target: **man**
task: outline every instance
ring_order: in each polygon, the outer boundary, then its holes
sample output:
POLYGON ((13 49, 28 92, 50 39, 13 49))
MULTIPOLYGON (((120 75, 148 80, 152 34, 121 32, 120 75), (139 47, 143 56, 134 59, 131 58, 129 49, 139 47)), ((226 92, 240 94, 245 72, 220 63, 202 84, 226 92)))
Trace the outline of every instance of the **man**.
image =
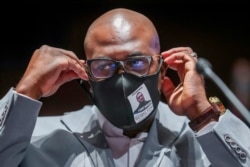
POLYGON ((7 94, 1 99, 0 108, 1 117, 0 158, 2 167, 28 166, 37 167, 44 166, 141 166, 188 166, 192 167, 213 166, 250 166, 249 150, 250 146, 249 139, 250 135, 249 128, 229 111, 221 116, 212 108, 206 96, 203 78, 195 71, 196 57, 192 49, 188 47, 180 47, 171 49, 161 53, 159 39, 156 29, 150 20, 142 14, 126 9, 119 8, 104 13, 91 24, 87 32, 84 42, 84 47, 87 60, 79 60, 73 52, 44 45, 35 51, 22 78, 15 88, 11 88, 7 94), (78 111, 72 112, 59 117, 43 117, 37 118, 41 105, 40 98, 49 96, 56 92, 61 85, 74 79, 79 79, 90 84, 89 90, 94 106, 86 106, 78 111), (134 99, 138 91, 148 95, 152 102, 152 110, 138 117, 133 113, 134 99), (167 66, 178 71, 181 83, 176 87, 165 74, 167 66), (165 97, 168 105, 160 101, 161 92, 165 97))

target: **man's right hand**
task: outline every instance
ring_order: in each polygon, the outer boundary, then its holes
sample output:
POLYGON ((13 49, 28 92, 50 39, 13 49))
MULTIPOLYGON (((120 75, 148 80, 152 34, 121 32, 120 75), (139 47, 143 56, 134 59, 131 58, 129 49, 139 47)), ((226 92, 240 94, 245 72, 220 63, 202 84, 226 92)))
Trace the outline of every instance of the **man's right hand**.
POLYGON ((88 76, 83 66, 85 62, 84 60, 79 60, 77 56, 71 51, 53 47, 47 45, 43 45, 33 53, 33 54, 26 70, 21 80, 17 85, 15 90, 19 93, 30 97, 34 99, 39 99, 42 97, 47 97, 53 94, 57 91, 59 87, 65 83, 74 79, 80 78, 84 80, 88 80, 88 76))

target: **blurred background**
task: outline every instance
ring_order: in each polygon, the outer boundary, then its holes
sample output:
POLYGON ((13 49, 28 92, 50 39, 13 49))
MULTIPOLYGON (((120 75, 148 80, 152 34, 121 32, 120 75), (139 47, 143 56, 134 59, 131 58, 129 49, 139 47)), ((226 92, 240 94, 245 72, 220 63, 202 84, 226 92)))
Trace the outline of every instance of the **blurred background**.
MULTIPOLYGON (((54 2, 18 2, 20 3, 9 2, 1 6, 1 41, 0 76, 0 97, 4 96, 10 88, 15 86, 22 76, 34 50, 45 44, 70 50, 76 53, 80 58, 84 58, 83 47, 83 39, 89 25, 100 15, 108 10, 118 7, 129 8, 138 11, 150 18, 153 22, 158 30, 161 41, 161 47, 162 51, 175 47, 182 46, 190 46, 198 53, 199 57, 203 57, 210 61, 213 67, 214 72, 237 94, 249 109, 250 93, 250 76, 249 72, 250 48, 250 15, 249 6, 243 2, 226 2, 222 3, 210 1, 187 1, 184 3, 180 1, 136 1, 128 0, 86 1, 54 2)), ((92 104, 76 81, 71 81, 60 88, 57 93, 48 98, 42 98, 43 105, 40 115, 57 115, 69 111, 77 110, 86 104, 92 104)), ((230 106, 227 100, 216 86, 208 80, 206 83, 206 88, 209 96, 218 96, 226 106, 230 106)), ((175 73, 168 70, 168 75, 176 79, 175 73)))

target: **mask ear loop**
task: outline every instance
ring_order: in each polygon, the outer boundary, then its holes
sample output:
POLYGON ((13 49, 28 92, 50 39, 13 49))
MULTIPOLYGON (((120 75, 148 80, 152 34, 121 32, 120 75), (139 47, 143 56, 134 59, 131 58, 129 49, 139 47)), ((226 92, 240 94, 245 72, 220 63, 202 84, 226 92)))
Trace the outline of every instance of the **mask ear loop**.
POLYGON ((91 91, 89 90, 91 89, 89 85, 88 87, 86 82, 88 82, 81 79, 77 79, 78 84, 82 87, 80 88, 84 88, 83 89, 87 95, 89 99, 93 102, 93 96, 91 91))
MULTIPOLYGON (((82 87, 80 88, 83 88, 84 91, 87 95, 89 99, 93 102, 93 95, 91 91, 90 90, 91 88, 89 83, 88 82, 81 79, 77 79, 78 84, 82 87)), ((88 69, 88 68, 85 64, 84 67, 90 77, 90 75, 88 69)))

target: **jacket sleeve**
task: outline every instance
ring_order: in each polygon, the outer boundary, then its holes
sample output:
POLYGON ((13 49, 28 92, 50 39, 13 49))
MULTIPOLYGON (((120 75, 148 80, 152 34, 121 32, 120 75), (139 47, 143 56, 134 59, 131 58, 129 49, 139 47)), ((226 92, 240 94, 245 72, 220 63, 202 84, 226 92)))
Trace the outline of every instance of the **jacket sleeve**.
POLYGON ((210 130, 205 133, 198 133, 197 138, 201 145, 203 149, 213 166, 241 167, 250 167, 250 130, 248 126, 241 121, 241 120, 228 110, 225 114, 221 116, 219 120, 210 130))
POLYGON ((0 101, 0 157, 1 167, 11 167, 17 166, 22 160, 25 154, 26 149, 29 145, 32 133, 35 125, 36 119, 40 110, 42 103, 19 94, 15 92, 12 87, 7 93, 0 101))

